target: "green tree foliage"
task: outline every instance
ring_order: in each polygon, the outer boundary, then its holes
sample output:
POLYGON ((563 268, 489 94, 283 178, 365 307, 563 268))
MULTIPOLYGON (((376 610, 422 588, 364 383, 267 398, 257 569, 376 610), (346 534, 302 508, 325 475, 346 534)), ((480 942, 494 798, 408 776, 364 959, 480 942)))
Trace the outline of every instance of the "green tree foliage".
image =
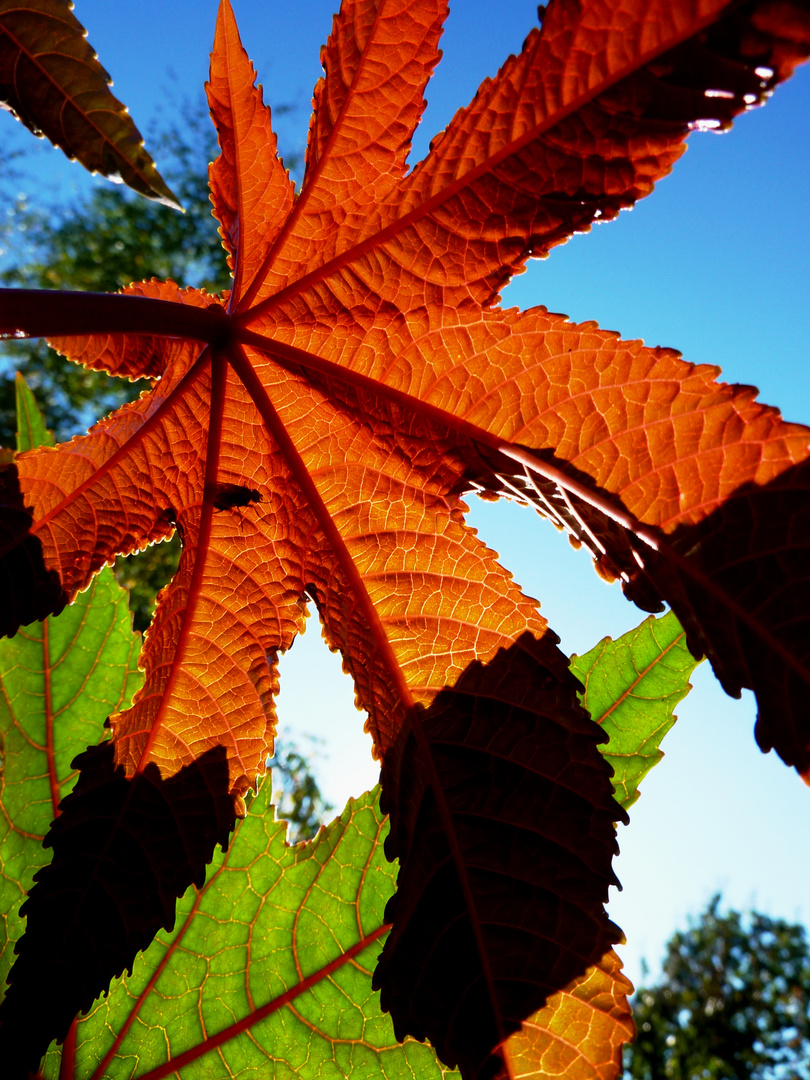
POLYGON ((636 1080, 747 1080, 810 1079, 810 944, 804 927, 754 912, 747 917, 735 911, 721 912, 718 894, 687 931, 676 933, 668 943, 662 981, 657 986, 639 989, 633 1003, 638 1032, 637 1041, 626 1050, 626 1077, 636 1080))
POLYGON ((273 777, 273 796, 277 816, 287 821, 289 826, 287 839, 289 843, 296 843, 313 838, 326 817, 335 807, 324 800, 316 779, 311 769, 317 751, 314 745, 310 754, 301 753, 296 744, 276 739, 273 757, 269 762, 273 777))
POLYGON ((159 590, 170 580, 177 568, 181 552, 180 538, 176 534, 169 540, 152 546, 137 554, 116 558, 115 573, 120 584, 128 590, 129 604, 136 630, 145 631, 151 620, 159 590))

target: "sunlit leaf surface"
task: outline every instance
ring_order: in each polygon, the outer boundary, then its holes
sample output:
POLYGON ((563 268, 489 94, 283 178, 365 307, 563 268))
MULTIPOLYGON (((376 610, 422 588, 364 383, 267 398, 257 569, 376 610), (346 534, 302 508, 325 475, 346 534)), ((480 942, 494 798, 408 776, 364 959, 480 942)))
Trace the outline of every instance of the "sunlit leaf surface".
MULTIPOLYGON (((285 846, 286 824, 275 819, 268 801, 272 785, 266 781, 251 805, 251 813, 238 824, 228 852, 216 856, 203 887, 189 891, 179 903, 176 931, 162 934, 136 962, 132 974, 120 980, 77 1025, 75 1080, 139 1078, 213 1076, 225 1078, 259 1075, 270 1069, 275 1077, 349 1076, 436 1080, 446 1073, 429 1047, 410 1039, 400 1046, 371 986, 371 975, 388 927, 384 920, 384 904, 393 891, 395 870, 386 860, 381 845, 388 826, 378 807, 379 789, 348 804, 342 815, 308 845, 285 846)), ((44 1077, 58 1079, 61 1051, 54 1047, 45 1062, 44 1077)))
POLYGON ((585 685, 583 704, 609 737, 609 743, 601 750, 614 769, 613 784, 617 801, 626 811, 638 798, 638 785, 651 768, 661 760, 660 742, 676 720, 674 709, 692 688, 689 679, 697 663, 686 647, 685 633, 672 612, 657 619, 651 617, 615 641, 607 637, 585 655, 571 657, 571 670, 585 685))

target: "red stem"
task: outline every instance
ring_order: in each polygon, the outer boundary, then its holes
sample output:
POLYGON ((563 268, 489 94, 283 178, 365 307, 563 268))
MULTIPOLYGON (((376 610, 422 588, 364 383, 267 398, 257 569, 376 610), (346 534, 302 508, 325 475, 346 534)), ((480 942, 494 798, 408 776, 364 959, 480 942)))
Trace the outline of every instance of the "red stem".
POLYGON ((177 302, 132 295, 76 292, 56 290, 0 289, 0 337, 48 337, 128 332, 198 340, 213 344, 220 343, 230 334, 230 319, 220 304, 214 302, 205 309, 177 302))
POLYGON ((77 1019, 74 1017, 62 1047, 60 1062, 58 1080, 74 1080, 77 1027, 77 1019))

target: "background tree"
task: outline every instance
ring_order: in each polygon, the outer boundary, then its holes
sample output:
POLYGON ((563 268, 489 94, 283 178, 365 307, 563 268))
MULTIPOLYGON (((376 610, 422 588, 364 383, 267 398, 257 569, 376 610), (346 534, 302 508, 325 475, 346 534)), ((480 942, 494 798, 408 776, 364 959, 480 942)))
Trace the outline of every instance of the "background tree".
MULTIPOLYGON (((100 292, 116 291, 132 281, 168 277, 183 286, 195 286, 218 292, 228 287, 230 280, 215 220, 212 216, 207 183, 207 163, 217 154, 216 141, 203 107, 187 106, 182 128, 173 124, 151 136, 151 141, 167 164, 165 171, 182 202, 185 213, 141 197, 122 186, 100 183, 89 197, 51 206, 19 200, 7 226, 15 257, 0 274, 1 285, 48 289, 78 289, 100 292)), ((39 339, 5 343, 2 349, 32 388, 59 440, 84 431, 96 418, 138 395, 144 386, 69 364, 39 339)), ((0 445, 13 445, 15 428, 13 373, 6 371, 0 383, 0 445)))
POLYGON ((288 842, 292 844, 312 839, 334 806, 324 800, 316 779, 311 769, 313 760, 317 755, 316 739, 309 737, 312 744, 309 754, 302 754, 295 743, 276 740, 274 757, 269 762, 273 779, 273 799, 277 816, 289 822, 288 842))
POLYGON ((676 933, 668 943, 663 980, 655 987, 639 989, 632 1003, 638 1031, 637 1041, 625 1050, 625 1075, 636 1080, 704 1080, 775 1080, 789 1077, 793 1080, 810 1079, 810 948, 805 927, 755 912, 746 917, 735 911, 721 912, 719 893, 687 931, 676 933))

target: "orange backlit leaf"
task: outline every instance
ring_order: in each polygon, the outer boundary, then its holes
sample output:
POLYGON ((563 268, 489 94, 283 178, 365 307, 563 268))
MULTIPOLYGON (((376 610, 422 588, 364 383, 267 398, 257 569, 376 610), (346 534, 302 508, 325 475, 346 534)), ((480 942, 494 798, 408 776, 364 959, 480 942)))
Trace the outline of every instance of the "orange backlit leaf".
POLYGON ((634 1038, 635 1030, 628 1001, 634 987, 621 972, 621 963, 616 953, 611 949, 601 960, 580 977, 550 998, 544 1007, 525 1021, 522 1030, 511 1037, 504 1050, 511 1080, 548 1080, 557 1076, 569 1080, 614 1080, 622 1075, 622 1046, 634 1038))
MULTIPOLYGON (((523 47, 456 117, 412 172, 405 165, 447 8, 443 0, 346 0, 323 54, 302 191, 294 195, 229 5, 222 0, 208 90, 222 152, 211 170, 212 195, 235 280, 232 293, 218 297, 147 282, 111 297, 16 292, 0 313, 0 330, 53 337, 68 357, 120 375, 155 379, 152 390, 64 447, 25 453, 0 474, 2 570, 9 597, 3 632, 59 609, 108 561, 179 531, 184 547, 179 571, 162 595, 144 647, 145 686, 130 709, 110 718, 112 741, 84 754, 77 792, 50 834, 55 856, 27 902, 28 926, 1 1021, 7 1039, 34 993, 56 1037, 173 913, 173 897, 198 880, 272 751, 278 654, 291 646, 311 602, 353 681, 381 766, 391 832, 386 851, 401 864, 389 938, 374 979, 399 1036, 431 1037, 442 1060, 481 1080, 505 1068, 520 1023, 577 984, 586 1000, 602 959, 621 935, 604 914, 619 810, 597 745, 602 735, 577 703, 575 682, 546 622, 464 520, 466 491, 519 497, 589 546, 599 571, 648 611, 669 602, 683 623, 693 652, 707 652, 727 691, 753 687, 759 699, 758 741, 809 772, 807 609, 796 582, 807 577, 810 433, 756 402, 752 389, 718 384, 716 370, 538 309, 522 313, 498 307, 498 290, 528 259, 631 204, 667 173, 694 128, 728 126, 735 115, 764 97, 810 53, 810 11, 806 0, 555 1, 523 47), (75 882, 87 862, 120 921, 96 980, 64 994, 81 933, 91 933, 97 913, 75 882), (149 916, 126 900, 116 862, 131 838, 155 879, 149 916), (72 895, 59 923, 52 901, 72 895)), ((621 1024, 609 1006, 608 1057, 612 1063, 621 1024)), ((39 1048, 27 1046, 18 1068, 30 1068, 39 1048)))
POLYGON ((255 280, 293 206, 294 187, 277 154, 277 141, 271 126, 269 110, 263 106, 260 87, 256 87, 254 70, 241 44, 232 11, 224 9, 220 18, 211 59, 211 78, 206 87, 211 112, 217 123, 221 154, 209 169, 212 199, 234 279, 233 295, 239 298, 245 284, 255 280))

